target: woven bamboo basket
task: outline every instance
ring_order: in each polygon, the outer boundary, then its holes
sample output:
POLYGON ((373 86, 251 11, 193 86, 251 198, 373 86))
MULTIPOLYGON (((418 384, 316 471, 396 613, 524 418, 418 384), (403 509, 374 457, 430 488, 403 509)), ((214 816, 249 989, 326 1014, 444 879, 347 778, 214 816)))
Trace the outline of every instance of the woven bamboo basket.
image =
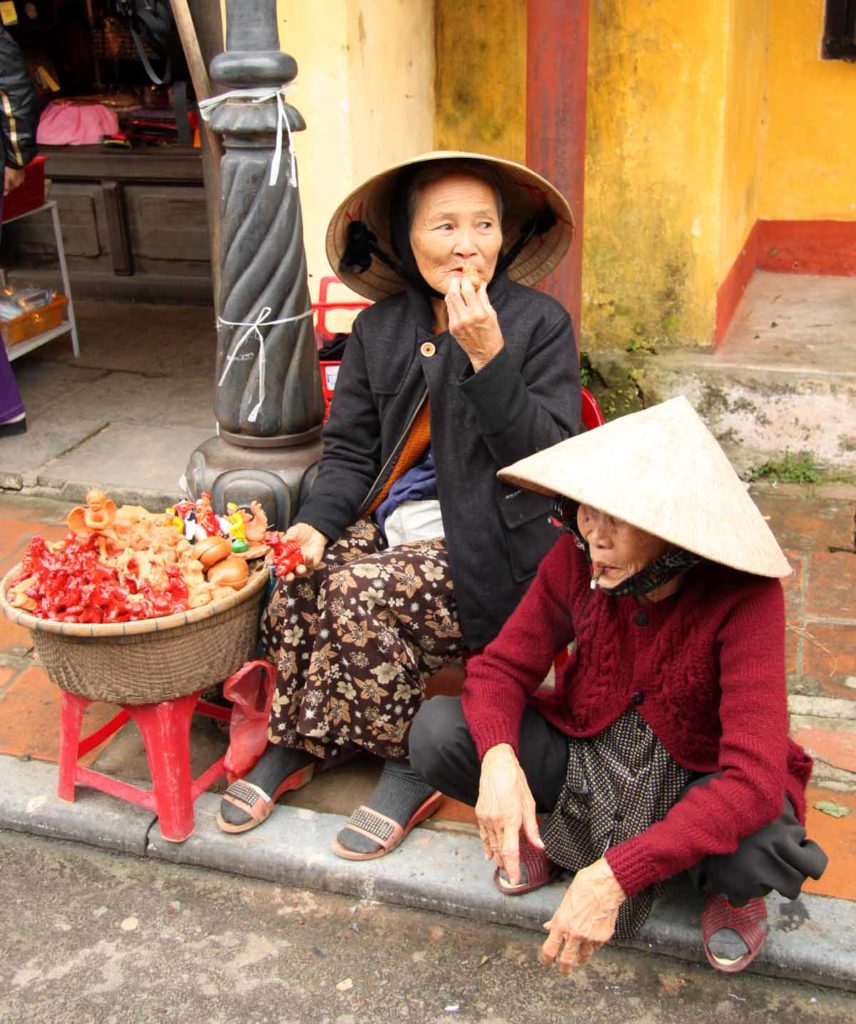
POLYGON ((255 647, 268 572, 265 567, 257 568, 241 591, 203 607, 163 617, 116 624, 73 624, 41 619, 8 603, 6 592, 18 580, 21 568, 18 564, 0 582, 0 608, 9 619, 31 630, 35 650, 50 679, 62 689, 92 700, 123 704, 156 703, 193 693, 224 680, 249 659, 255 647))

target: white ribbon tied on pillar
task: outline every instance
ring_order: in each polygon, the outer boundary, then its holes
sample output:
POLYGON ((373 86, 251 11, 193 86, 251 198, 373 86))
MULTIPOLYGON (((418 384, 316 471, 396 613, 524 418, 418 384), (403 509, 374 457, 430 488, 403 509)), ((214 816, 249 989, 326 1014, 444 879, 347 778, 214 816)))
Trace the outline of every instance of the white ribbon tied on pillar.
POLYGON ((258 341, 259 347, 259 386, 258 401, 248 415, 248 422, 256 422, 265 398, 265 375, 266 369, 265 338, 261 328, 277 325, 297 322, 313 315, 312 308, 294 316, 275 320, 268 319, 272 311, 269 306, 264 306, 254 320, 241 322, 228 321, 218 316, 217 321, 218 330, 221 325, 232 327, 246 327, 247 329, 233 346, 227 355, 224 367, 217 386, 222 387, 233 364, 238 358, 239 353, 248 338, 253 337, 258 341))
POLYGON ((289 184, 293 187, 297 187, 297 170, 291 130, 283 97, 288 90, 294 87, 295 83, 290 83, 277 88, 263 87, 236 89, 199 101, 198 106, 204 120, 209 121, 212 112, 218 105, 231 99, 242 99, 257 103, 275 99, 277 106, 277 115, 276 138, 268 186, 273 186, 278 180, 282 157, 283 137, 283 127, 287 135, 290 159, 289 184))

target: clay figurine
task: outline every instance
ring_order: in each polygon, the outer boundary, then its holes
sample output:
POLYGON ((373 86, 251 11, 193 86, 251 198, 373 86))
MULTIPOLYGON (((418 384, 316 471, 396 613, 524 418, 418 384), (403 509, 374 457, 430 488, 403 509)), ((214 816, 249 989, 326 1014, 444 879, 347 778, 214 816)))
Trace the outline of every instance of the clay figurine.
POLYGON ((116 506, 114 501, 107 496, 103 490, 93 489, 86 494, 86 507, 79 506, 72 509, 67 515, 67 523, 71 531, 83 539, 96 534, 102 555, 106 554, 111 542, 116 545, 118 539, 113 528, 116 516, 116 506))

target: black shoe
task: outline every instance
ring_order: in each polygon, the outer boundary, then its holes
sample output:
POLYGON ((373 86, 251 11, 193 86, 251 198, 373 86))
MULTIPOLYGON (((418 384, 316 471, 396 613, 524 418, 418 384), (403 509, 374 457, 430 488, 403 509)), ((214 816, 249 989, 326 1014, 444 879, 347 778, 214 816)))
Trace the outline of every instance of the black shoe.
POLYGON ((25 433, 27 429, 26 420, 25 416, 19 419, 8 421, 0 422, 0 437, 17 435, 25 433))

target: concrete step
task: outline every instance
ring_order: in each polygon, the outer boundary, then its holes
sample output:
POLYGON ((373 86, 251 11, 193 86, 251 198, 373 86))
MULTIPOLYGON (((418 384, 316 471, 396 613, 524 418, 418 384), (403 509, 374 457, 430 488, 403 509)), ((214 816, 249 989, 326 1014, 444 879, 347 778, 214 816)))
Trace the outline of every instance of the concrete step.
POLYGON ((743 475, 769 461, 809 453, 815 465, 845 479, 856 475, 856 278, 787 275, 757 272, 747 288, 728 334, 717 350, 677 349, 653 352, 630 341, 625 350, 591 348, 588 354, 593 372, 595 393, 604 385, 603 402, 622 408, 648 406, 679 394, 685 394, 721 442, 743 475))

